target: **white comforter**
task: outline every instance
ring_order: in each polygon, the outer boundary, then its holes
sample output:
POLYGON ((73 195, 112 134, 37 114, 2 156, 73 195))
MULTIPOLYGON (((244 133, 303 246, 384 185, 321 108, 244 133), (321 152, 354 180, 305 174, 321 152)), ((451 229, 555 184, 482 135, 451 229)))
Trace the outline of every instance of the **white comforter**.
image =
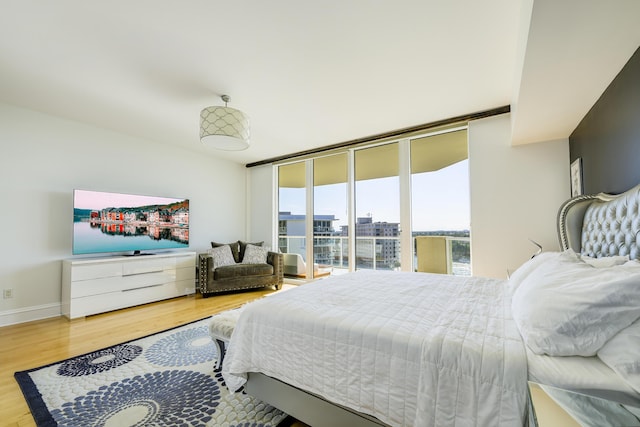
POLYGON ((525 420, 527 367, 524 346, 511 315, 510 298, 502 281, 415 273, 360 271, 314 282, 248 304, 240 317, 232 336, 223 367, 223 375, 229 388, 235 392, 245 383, 247 372, 261 372, 345 406, 374 416, 389 425, 426 426, 522 426, 525 420))

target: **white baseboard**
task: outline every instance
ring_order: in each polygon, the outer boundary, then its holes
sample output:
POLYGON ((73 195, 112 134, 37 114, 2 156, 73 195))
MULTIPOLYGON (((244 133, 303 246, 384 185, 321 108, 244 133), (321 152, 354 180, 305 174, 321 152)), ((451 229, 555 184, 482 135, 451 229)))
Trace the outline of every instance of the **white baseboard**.
POLYGON ((55 303, 53 304, 49 304, 4 311, 0 312, 0 327, 5 326, 22 323, 49 318, 61 316, 61 303, 55 303))

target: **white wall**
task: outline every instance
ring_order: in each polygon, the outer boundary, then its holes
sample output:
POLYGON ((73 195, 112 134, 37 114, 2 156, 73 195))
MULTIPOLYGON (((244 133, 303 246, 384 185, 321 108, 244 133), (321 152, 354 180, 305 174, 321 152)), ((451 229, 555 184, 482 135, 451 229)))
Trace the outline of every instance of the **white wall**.
POLYGON ((264 165, 247 169, 248 179, 248 190, 247 188, 248 199, 247 203, 249 212, 248 225, 248 239, 253 242, 264 241, 266 246, 270 246, 273 249, 277 249, 277 241, 273 241, 274 237, 273 228, 274 224, 273 169, 273 165, 264 165))
POLYGON ((242 165, 194 152, 124 135, 31 111, 0 104, 0 219, 2 242, 0 246, 0 289, 13 289, 14 298, 0 300, 0 326, 60 314, 61 259, 71 258, 72 206, 72 190, 76 188, 184 198, 190 198, 190 250, 200 252, 208 248, 211 240, 228 241, 245 238, 246 220, 246 171, 242 165))
POLYGON ((538 249, 527 240, 533 239, 542 245, 544 251, 559 250, 556 223, 557 212, 560 204, 570 197, 568 140, 554 141, 511 147, 511 130, 509 113, 472 122, 468 126, 471 203, 472 269, 474 276, 505 278, 508 270, 513 271, 533 254, 538 249))

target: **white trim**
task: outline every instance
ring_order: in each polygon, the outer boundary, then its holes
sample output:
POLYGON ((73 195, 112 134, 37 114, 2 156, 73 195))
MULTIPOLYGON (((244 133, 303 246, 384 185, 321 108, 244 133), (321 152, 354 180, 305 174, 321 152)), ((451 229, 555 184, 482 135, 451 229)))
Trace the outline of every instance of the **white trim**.
POLYGON ((398 140, 399 158, 399 167, 400 225, 400 233, 401 271, 414 271, 415 266, 413 266, 412 212, 411 183, 412 178, 411 173, 410 139, 398 140))
MULTIPOLYGON (((251 172, 247 169, 245 173, 245 211, 250 213, 252 208, 251 197, 251 172)), ((245 215, 245 226, 244 235, 248 242, 252 241, 251 230, 251 215, 245 215)))
POLYGON ((355 194, 355 150, 351 148, 348 152, 348 211, 347 215, 348 233, 347 239, 348 243, 348 271, 352 272, 356 270, 356 234, 355 229, 356 231, 355 194))
POLYGON ((0 312, 0 327, 33 321, 61 316, 61 303, 54 303, 37 306, 34 306, 4 311, 0 312))
POLYGON ((306 267, 305 278, 314 278, 314 227, 315 214, 314 209, 314 159, 308 159, 304 161, 305 165, 305 184, 306 206, 305 227, 306 267))
POLYGON ((271 214, 272 212, 271 224, 275 223, 275 227, 271 227, 272 233, 271 237, 273 252, 280 252, 279 241, 279 172, 279 166, 272 165, 272 207, 271 214))

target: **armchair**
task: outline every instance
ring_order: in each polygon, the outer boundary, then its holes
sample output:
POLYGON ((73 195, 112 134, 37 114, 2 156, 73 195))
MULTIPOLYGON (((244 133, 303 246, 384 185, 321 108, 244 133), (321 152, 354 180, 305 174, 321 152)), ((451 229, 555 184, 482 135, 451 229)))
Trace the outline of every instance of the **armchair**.
MULTIPOLYGON (((283 253, 284 274, 288 276, 293 276, 302 278, 306 278, 306 263, 300 254, 294 253, 283 253)), ((320 265, 314 262, 313 272, 314 270, 314 277, 319 277, 329 275, 332 270, 331 266, 320 265)))

